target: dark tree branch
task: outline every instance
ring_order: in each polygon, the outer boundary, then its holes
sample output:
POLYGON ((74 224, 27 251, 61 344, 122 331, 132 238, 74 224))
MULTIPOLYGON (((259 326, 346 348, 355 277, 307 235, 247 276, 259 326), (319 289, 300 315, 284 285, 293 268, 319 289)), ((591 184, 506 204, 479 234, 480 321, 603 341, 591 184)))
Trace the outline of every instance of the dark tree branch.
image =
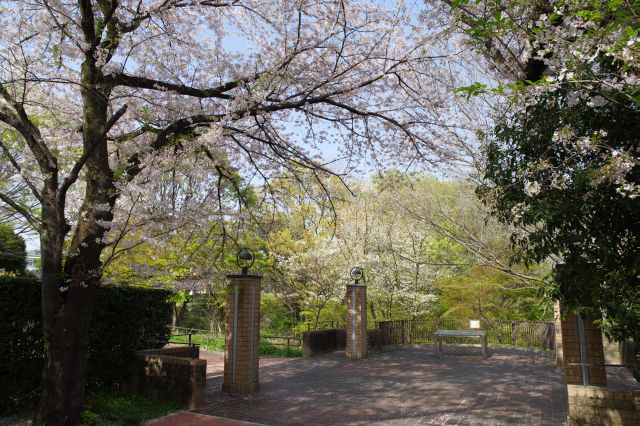
MULTIPOLYGON (((0 147, 11 163, 17 172, 22 175, 22 169, 20 165, 2 141, 0 139, 0 147)), ((43 201, 40 193, 34 185, 24 176, 22 176, 24 181, 38 201, 43 201)))
POLYGON ((1 83, 0 85, 0 95, 13 109, 13 111, 9 108, 0 105, 0 120, 18 131, 23 137, 36 159, 41 170, 44 174, 51 173, 57 173, 57 160, 50 151, 42 139, 39 129, 30 121, 22 105, 15 101, 1 83))
POLYGON ((214 88, 200 89, 180 84, 176 84, 154 79, 144 77, 132 76, 123 74, 118 75, 106 81, 115 86, 123 86, 135 88, 163 91, 172 91, 182 95, 192 96, 198 98, 209 98, 232 99, 233 97, 225 93, 236 88, 245 83, 257 80, 262 74, 257 74, 252 77, 228 82, 214 88))
MULTIPOLYGON (((77 160, 68 176, 63 181, 57 195, 57 199, 59 203, 64 201, 67 192, 69 188, 77 179, 80 172, 97 147, 102 143, 103 138, 99 138, 88 149, 84 151, 81 157, 77 160)), ((127 109, 127 105, 125 104, 117 110, 111 118, 107 121, 104 134, 105 137, 106 134, 125 113, 127 109)))

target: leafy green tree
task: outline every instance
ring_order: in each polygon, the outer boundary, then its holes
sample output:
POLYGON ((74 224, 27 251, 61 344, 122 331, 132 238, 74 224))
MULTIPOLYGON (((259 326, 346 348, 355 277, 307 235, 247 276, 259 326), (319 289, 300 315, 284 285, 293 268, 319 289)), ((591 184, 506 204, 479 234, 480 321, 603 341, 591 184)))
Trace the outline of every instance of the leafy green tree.
POLYGON ((619 98, 604 109, 584 103, 571 107, 567 103, 572 91, 570 87, 547 94, 537 103, 514 115, 512 121, 498 125, 495 141, 489 145, 486 173, 487 184, 480 188, 480 194, 491 204, 500 220, 515 224, 528 232, 514 233, 511 240, 518 249, 516 259, 528 262, 539 262, 553 256, 566 264, 550 293, 572 306, 593 308, 592 313, 603 312, 606 320, 604 324, 615 337, 622 338, 640 331, 640 301, 638 297, 638 279, 640 269, 640 199, 625 191, 626 186, 640 184, 640 169, 630 153, 640 147, 640 115, 633 105, 619 98), (588 267, 588 274, 580 273, 588 267))
POLYGON ((569 308, 587 311, 600 318, 603 330, 616 340, 640 335, 640 209, 640 91, 638 83, 640 8, 638 2, 606 1, 542 1, 529 3, 517 0, 448 2, 466 33, 496 66, 506 83, 490 90, 484 83, 462 89, 472 95, 486 90, 507 95, 496 118, 495 130, 489 139, 483 185, 477 191, 500 221, 517 227, 510 237, 516 250, 513 260, 528 263, 551 259, 564 265, 549 284, 548 295, 562 299, 569 308))
POLYGON ((24 239, 20 236, 14 233, 12 227, 6 224, 0 224, 0 270, 16 273, 24 273, 26 260, 26 245, 24 239))

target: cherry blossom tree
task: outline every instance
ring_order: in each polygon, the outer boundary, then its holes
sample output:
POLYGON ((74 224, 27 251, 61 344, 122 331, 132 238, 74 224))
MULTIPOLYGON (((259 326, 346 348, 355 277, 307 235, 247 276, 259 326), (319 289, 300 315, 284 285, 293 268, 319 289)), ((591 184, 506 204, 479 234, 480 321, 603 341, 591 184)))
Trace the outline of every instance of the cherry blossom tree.
POLYGON ((46 345, 43 389, 38 416, 48 424, 77 424, 84 401, 88 325, 101 275, 103 251, 117 242, 111 236, 124 226, 133 208, 157 218, 150 206, 161 210, 161 220, 193 221, 227 214, 225 203, 211 202, 215 198, 225 200, 220 181, 234 182, 239 171, 251 179, 266 179, 290 166, 335 173, 316 154, 329 143, 335 142, 344 158, 368 153, 389 154, 397 161, 436 161, 451 155, 447 143, 459 143, 462 134, 453 135, 446 90, 452 78, 441 43, 447 29, 422 29, 414 5, 393 7, 366 1, 341 1, 331 2, 208 0, 197 1, 17 0, 0 4, 0 114, 3 167, 14 173, 1 181, 0 199, 3 210, 18 214, 41 236, 43 321, 46 345), (176 199, 179 207, 168 208, 153 189, 171 173, 179 173, 188 183, 176 199))

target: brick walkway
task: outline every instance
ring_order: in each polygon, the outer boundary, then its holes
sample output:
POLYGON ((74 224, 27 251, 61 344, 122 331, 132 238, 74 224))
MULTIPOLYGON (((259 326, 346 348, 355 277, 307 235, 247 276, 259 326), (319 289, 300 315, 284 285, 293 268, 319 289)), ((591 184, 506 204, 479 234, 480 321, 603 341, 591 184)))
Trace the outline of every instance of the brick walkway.
POLYGON ((554 367, 553 355, 513 348, 490 348, 490 358, 482 360, 479 347, 445 346, 444 355, 437 357, 430 346, 398 348, 380 353, 372 353, 363 361, 346 360, 344 351, 308 359, 261 358, 261 393, 253 397, 232 397, 221 394, 222 354, 202 352, 209 359, 208 376, 208 405, 196 412, 208 415, 269 425, 327 425, 346 424, 359 425, 382 424, 405 425, 421 424, 456 425, 565 425, 566 393, 562 376, 554 367))

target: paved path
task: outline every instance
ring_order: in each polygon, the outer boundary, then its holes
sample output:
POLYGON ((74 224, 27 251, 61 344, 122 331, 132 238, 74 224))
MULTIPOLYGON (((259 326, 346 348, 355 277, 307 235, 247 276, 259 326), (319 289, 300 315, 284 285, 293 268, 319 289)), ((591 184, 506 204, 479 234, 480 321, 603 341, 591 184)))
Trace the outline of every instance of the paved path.
POLYGON ((144 426, 261 426, 254 423, 246 422, 223 418, 214 416, 182 411, 165 416, 145 423, 144 426))
POLYGON ((554 366, 554 355, 514 348, 490 348, 488 359, 482 360, 480 347, 447 346, 442 356, 435 355, 431 346, 399 348, 369 355, 365 360, 347 360, 343 351, 307 359, 286 359, 262 358, 260 371, 261 391, 257 397, 229 397, 220 392, 222 368, 221 354, 202 353, 209 360, 207 406, 197 411, 202 414, 269 425, 362 425, 381 424, 404 425, 423 424, 454 425, 561 425, 565 423, 566 396, 563 378, 554 366))

